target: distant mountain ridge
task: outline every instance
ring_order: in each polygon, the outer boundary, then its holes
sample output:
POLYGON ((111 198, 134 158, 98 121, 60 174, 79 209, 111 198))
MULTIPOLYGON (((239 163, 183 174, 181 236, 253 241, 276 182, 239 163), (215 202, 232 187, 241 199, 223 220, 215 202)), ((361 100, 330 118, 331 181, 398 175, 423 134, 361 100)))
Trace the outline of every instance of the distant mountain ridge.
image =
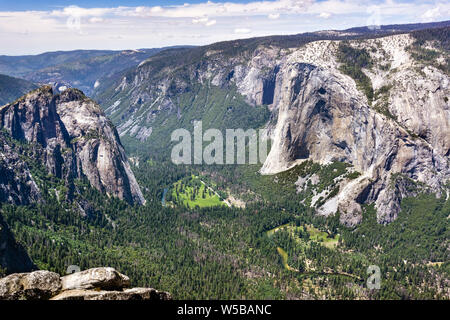
POLYGON ((20 97, 26 93, 37 88, 35 84, 26 80, 21 79, 8 76, 0 74, 0 106, 13 101, 20 97))
POLYGON ((18 77, 23 77, 28 73, 44 68, 61 64, 71 61, 81 59, 79 58, 86 59, 98 56, 106 55, 115 53, 115 51, 109 50, 76 50, 72 51, 64 51, 48 52, 36 55, 12 56, 8 56, 4 55, 0 56, 0 73, 2 73, 18 77))
POLYGON ((41 85, 57 83, 59 86, 72 87, 77 88, 89 95, 103 78, 113 75, 115 73, 137 65, 146 59, 166 49, 167 48, 155 48, 153 49, 125 50, 116 51, 108 50, 82 50, 50 52, 37 55, 21 56, 0 56, 0 72, 10 76, 22 78, 41 85))
POLYGON ((398 24, 386 25, 377 26, 373 26, 355 27, 344 30, 350 32, 366 33, 399 32, 408 32, 434 28, 440 28, 450 26, 450 20, 445 21, 424 23, 398 24))
POLYGON ((30 81, 42 84, 47 84, 55 82, 66 87, 73 87, 82 90, 85 94, 90 95, 95 88, 106 78, 118 72, 137 65, 146 59, 164 49, 145 49, 143 50, 127 50, 86 58, 82 56, 78 59, 67 61, 57 65, 51 66, 34 71, 23 76, 30 81))

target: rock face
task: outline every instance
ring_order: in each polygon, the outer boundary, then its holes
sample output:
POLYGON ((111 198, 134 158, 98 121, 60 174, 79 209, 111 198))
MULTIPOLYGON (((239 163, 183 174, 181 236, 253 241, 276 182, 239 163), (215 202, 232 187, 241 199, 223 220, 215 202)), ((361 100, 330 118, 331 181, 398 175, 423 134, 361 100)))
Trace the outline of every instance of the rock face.
MULTIPOLYGON (((81 91, 74 89, 69 89, 55 96, 52 87, 46 86, 29 93, 14 103, 0 107, 0 125, 12 138, 38 146, 43 150, 39 160, 43 163, 49 173, 68 182, 74 179, 86 177, 92 186, 101 191, 129 202, 143 204, 145 200, 133 174, 116 131, 113 126, 105 116, 98 105, 83 95, 81 91)), ((23 199, 25 192, 10 187, 12 192, 7 192, 6 183, 2 183, 0 189, 9 203, 23 204, 35 199, 23 199)), ((31 195, 35 197, 38 192, 30 177, 25 172, 13 176, 15 180, 20 179, 26 183, 19 184, 31 190, 31 195)), ((15 160, 4 155, 8 150, 8 146, 3 146, 2 155, 7 164, 0 167, 7 174, 10 170, 9 164, 15 160)))
POLYGON ((5 202, 17 204, 26 204, 38 201, 41 197, 40 191, 31 174, 30 169, 26 161, 21 158, 21 154, 25 152, 23 146, 14 143, 6 133, 0 131, 0 202, 5 202))
POLYGON ((273 147, 261 171, 265 174, 276 173, 287 169, 300 161, 309 159, 322 164, 338 161, 349 163, 362 175, 354 181, 342 185, 338 194, 317 210, 325 215, 341 212, 341 222, 352 226, 361 220, 361 203, 375 203, 379 223, 388 223, 395 219, 400 209, 400 202, 403 197, 416 195, 405 184, 412 182, 425 185, 427 190, 435 193, 439 196, 446 196, 445 188, 450 178, 448 146, 450 135, 450 108, 444 97, 450 95, 449 77, 441 71, 431 66, 422 66, 423 75, 414 69, 418 67, 409 56, 405 48, 413 42, 410 35, 398 35, 379 39, 349 43, 356 48, 365 48, 374 55, 373 60, 382 59, 377 56, 383 53, 383 61, 391 61, 391 70, 384 71, 378 66, 367 72, 373 83, 375 91, 383 87, 392 87, 386 96, 380 96, 371 107, 365 96, 359 92, 353 79, 341 73, 337 61, 330 55, 337 50, 337 43, 329 42, 319 44, 321 48, 327 48, 327 52, 317 50, 316 43, 308 45, 287 57, 277 75, 275 90, 274 107, 278 114, 278 120, 273 131, 273 147), (388 115, 381 113, 376 109, 387 98, 388 115))
POLYGON ((130 283, 128 277, 121 274, 112 268, 96 268, 62 277, 55 273, 46 271, 37 271, 29 273, 12 274, 0 280, 0 300, 110 300, 171 300, 171 296, 168 292, 163 292, 150 288, 137 288, 127 289, 130 283))
POLYGON ((342 187, 340 193, 319 209, 319 213, 326 215, 333 214, 339 210, 342 214, 342 221, 353 226, 355 213, 359 217, 362 211, 358 203, 375 202, 378 214, 378 221, 384 223, 392 221, 397 215, 401 198, 410 195, 398 189, 397 182, 390 183, 395 174, 400 174, 406 177, 426 184, 439 195, 450 175, 448 159, 425 140, 411 136, 406 129, 387 117, 375 111, 367 105, 366 98, 358 91, 354 82, 346 76, 337 72, 308 64, 296 62, 286 65, 286 69, 280 71, 277 86, 288 88, 277 99, 278 121, 273 132, 273 147, 261 171, 264 175, 284 171, 302 160, 312 160, 317 163, 326 164, 336 161, 352 164, 356 170, 362 174, 357 180, 342 187))
MULTIPOLYGON (((411 34, 401 34, 371 39, 352 40, 344 42, 353 48, 366 50, 373 63, 373 68, 361 70, 370 81, 376 97, 371 102, 353 79, 343 73, 338 57, 340 40, 311 41, 296 48, 265 44, 238 51, 237 46, 220 44, 184 53, 184 59, 174 56, 177 64, 163 63, 160 57, 153 57, 115 83, 109 91, 115 93, 102 101, 108 108, 106 112, 118 121, 119 133, 139 139, 139 132, 170 121, 170 117, 182 119, 184 109, 177 101, 179 95, 189 91, 196 86, 208 86, 222 88, 235 88, 252 106, 267 105, 272 113, 272 121, 267 125, 271 132, 272 148, 261 170, 261 174, 274 174, 288 169, 303 161, 309 160, 324 165, 334 161, 346 162, 361 174, 357 179, 341 181, 337 195, 316 207, 318 214, 329 215, 340 212, 343 224, 354 225, 362 220, 361 204, 375 203, 378 222, 389 223, 397 217, 401 199, 423 191, 436 193, 438 197, 448 197, 450 176, 450 87, 448 74, 434 65, 413 59, 409 47, 416 41, 411 34)), ((448 52, 431 40, 426 46, 437 52, 439 61, 448 61, 448 52)), ((448 32, 448 27, 441 32, 448 32)))

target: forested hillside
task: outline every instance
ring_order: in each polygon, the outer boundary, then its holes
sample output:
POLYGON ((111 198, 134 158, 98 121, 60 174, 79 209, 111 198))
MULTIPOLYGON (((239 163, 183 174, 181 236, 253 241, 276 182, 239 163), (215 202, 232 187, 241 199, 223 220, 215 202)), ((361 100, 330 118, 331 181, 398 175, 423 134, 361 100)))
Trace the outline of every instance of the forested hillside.
MULTIPOLYGON (((101 265, 109 265, 129 275, 133 281, 133 286, 151 286, 165 289, 173 294, 175 299, 230 299, 341 298, 345 299, 364 298, 402 299, 407 298, 445 298, 449 271, 449 259, 445 244, 449 237, 448 231, 445 227, 450 203, 425 195, 418 198, 405 200, 402 205, 404 209, 398 220, 386 227, 377 225, 372 207, 366 207, 364 223, 356 228, 346 228, 339 223, 339 217, 325 218, 317 216, 295 198, 282 198, 272 203, 264 197, 242 209, 219 206, 189 209, 182 205, 164 207, 161 202, 163 191, 184 177, 201 173, 197 169, 177 167, 169 163, 141 163, 135 170, 148 201, 146 206, 132 206, 115 199, 109 199, 82 182, 77 182, 81 197, 93 203, 91 212, 85 218, 74 212, 69 203, 61 202, 49 191, 46 204, 36 204, 24 207, 2 206, 1 212, 21 243, 26 247, 38 267, 64 273, 68 265, 76 264, 85 269, 101 265), (381 290, 366 290, 367 266, 374 264, 381 266, 383 286, 381 290)), ((294 178, 286 174, 274 177, 272 181, 259 182, 259 188, 275 188, 278 193, 290 192, 288 188, 275 182, 294 178)), ((49 181, 48 189, 53 190, 49 181)))
POLYGON ((7 103, 12 102, 20 97, 26 93, 36 88, 36 85, 28 81, 21 79, 15 78, 0 74, 0 105, 3 105, 7 103))

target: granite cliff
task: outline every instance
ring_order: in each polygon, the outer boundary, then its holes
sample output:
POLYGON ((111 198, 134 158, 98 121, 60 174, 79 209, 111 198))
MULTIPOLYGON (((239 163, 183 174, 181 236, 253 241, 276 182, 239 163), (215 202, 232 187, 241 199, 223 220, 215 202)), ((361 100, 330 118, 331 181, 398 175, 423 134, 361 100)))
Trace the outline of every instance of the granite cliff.
POLYGON ((24 158, 24 153, 50 174, 65 181, 69 186, 74 179, 86 178, 93 187, 111 196, 117 197, 131 203, 145 204, 145 200, 133 174, 115 128, 95 102, 85 97, 80 90, 70 89, 55 95, 51 87, 46 86, 29 93, 16 101, 0 108, 0 126, 3 130, 1 137, 4 142, 1 147, 2 161, 0 167, 5 174, 1 177, 0 194, 3 201, 16 204, 26 204, 40 199, 39 190, 29 170, 30 165, 24 158))
POLYGON ((97 97, 104 106, 108 115, 116 122, 120 135, 151 144, 153 139, 160 141, 157 130, 170 131, 188 122, 208 117, 207 104, 220 93, 230 98, 222 108, 230 113, 241 97, 249 107, 267 106, 272 115, 266 125, 272 141, 272 149, 260 172, 264 174, 275 174, 308 160, 324 165, 337 161, 350 164, 357 178, 337 180, 338 192, 330 197, 331 189, 320 195, 328 200, 324 203, 312 203, 318 214, 327 215, 341 212, 341 223, 353 226, 362 220, 361 204, 375 203, 379 223, 389 223, 398 216, 401 199, 423 192, 433 192, 439 197, 448 197, 450 176, 450 122, 448 60, 448 27, 433 29, 424 35, 419 32, 363 37, 336 32, 319 34, 326 40, 322 40, 315 34, 288 46, 277 40, 242 40, 193 49, 165 53, 151 58, 125 74, 108 88, 102 88, 97 97), (200 111, 194 114, 195 107, 200 111))

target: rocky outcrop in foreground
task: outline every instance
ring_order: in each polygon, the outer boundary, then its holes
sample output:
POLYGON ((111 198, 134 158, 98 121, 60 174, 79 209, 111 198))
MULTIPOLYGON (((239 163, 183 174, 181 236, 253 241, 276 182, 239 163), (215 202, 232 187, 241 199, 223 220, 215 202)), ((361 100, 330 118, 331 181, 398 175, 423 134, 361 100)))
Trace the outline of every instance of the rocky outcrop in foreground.
POLYGON ((129 288, 131 279, 112 268, 95 268, 61 277, 57 273, 46 271, 37 271, 29 273, 23 273, 13 274, 1 279, 0 280, 0 300, 155 300, 172 300, 170 293, 160 291, 150 288, 129 288))

